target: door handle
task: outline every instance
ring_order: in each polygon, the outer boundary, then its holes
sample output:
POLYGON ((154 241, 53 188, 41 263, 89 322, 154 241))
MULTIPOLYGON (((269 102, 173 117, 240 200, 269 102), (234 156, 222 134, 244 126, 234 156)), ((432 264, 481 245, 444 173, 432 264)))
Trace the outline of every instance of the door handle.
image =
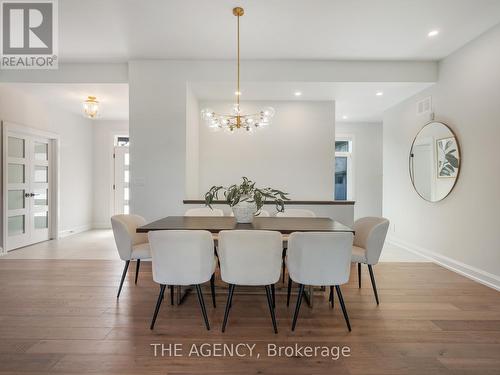
POLYGON ((34 193, 30 193, 30 197, 34 197, 36 195, 34 193))
POLYGON ((25 198, 31 197, 30 196, 30 194, 28 193, 26 193, 24 194, 25 198))

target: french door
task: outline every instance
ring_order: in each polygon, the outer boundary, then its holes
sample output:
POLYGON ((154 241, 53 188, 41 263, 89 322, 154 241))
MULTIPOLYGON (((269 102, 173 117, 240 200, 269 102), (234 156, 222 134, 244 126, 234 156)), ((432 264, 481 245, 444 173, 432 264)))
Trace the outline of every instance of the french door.
POLYGON ((4 185, 6 192, 4 221, 4 235, 6 235, 6 246, 9 250, 50 239, 51 230, 50 225, 52 213, 50 209, 51 189, 52 182, 50 166, 52 157, 51 152, 51 141, 48 139, 11 131, 7 131, 6 138, 4 142, 6 160, 4 174, 4 185))

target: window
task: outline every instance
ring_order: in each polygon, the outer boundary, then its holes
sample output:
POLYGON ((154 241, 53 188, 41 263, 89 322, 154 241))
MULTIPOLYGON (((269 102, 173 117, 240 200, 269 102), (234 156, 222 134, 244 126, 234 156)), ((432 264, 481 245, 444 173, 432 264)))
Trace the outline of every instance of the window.
POLYGON ((130 172, 129 167, 130 163, 129 146, 129 137, 124 135, 116 135, 114 138, 114 181, 113 185, 114 203, 114 214, 129 214, 130 210, 130 172))
POLYGON ((334 200, 349 200, 353 199, 352 195, 353 188, 352 179, 352 139, 349 137, 337 137, 335 144, 335 161, 334 192, 334 200))

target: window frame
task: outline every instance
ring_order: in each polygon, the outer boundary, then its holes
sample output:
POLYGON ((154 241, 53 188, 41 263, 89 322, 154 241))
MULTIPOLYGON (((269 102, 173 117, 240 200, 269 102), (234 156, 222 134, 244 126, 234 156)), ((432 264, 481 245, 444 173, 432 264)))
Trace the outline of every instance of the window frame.
MULTIPOLYGON (((347 157, 347 201, 355 200, 355 136, 352 134, 343 134, 336 134, 335 138, 334 147, 334 158, 341 157, 347 157), (339 141, 348 141, 350 144, 350 152, 343 152, 335 150, 335 142, 339 141)), ((335 159, 334 161, 334 173, 333 177, 334 181, 334 187, 333 192, 334 198, 336 201, 335 192, 335 159)))

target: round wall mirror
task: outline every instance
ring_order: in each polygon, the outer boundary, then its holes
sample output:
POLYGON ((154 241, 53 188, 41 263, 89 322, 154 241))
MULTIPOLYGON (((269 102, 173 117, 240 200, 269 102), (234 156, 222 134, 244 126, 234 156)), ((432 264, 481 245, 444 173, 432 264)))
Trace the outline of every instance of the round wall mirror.
POLYGON ((424 199, 430 202, 437 202, 449 195, 455 185, 459 175, 460 165, 460 150, 458 141, 452 130, 445 124, 438 122, 431 122, 424 126, 415 137, 410 151, 409 166, 411 180, 416 192, 424 199))

